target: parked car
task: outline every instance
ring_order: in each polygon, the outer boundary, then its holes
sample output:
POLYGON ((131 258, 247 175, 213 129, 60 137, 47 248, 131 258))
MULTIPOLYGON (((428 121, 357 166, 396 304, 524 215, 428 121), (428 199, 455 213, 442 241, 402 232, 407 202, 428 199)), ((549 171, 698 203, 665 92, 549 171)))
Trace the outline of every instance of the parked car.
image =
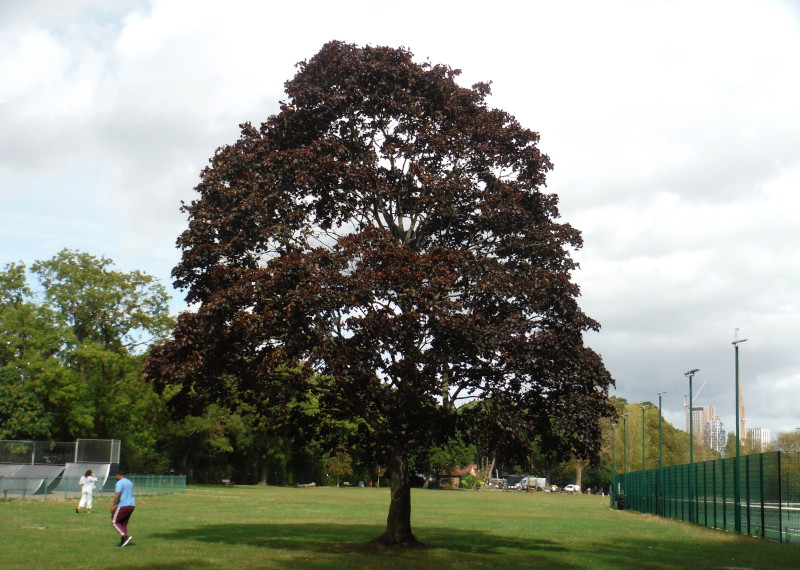
POLYGON ((580 493, 580 486, 575 484, 569 484, 564 487, 564 492, 572 494, 579 493, 580 493))

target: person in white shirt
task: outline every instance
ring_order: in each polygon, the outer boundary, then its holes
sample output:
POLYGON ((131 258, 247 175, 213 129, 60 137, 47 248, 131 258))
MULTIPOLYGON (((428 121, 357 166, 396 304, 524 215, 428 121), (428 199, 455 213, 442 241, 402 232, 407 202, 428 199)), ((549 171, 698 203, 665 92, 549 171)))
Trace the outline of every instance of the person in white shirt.
POLYGON ((93 472, 90 468, 80 479, 79 482, 82 492, 80 501, 78 507, 76 507, 76 513, 80 513, 81 508, 86 507, 87 513, 90 513, 93 506, 93 492, 95 488, 95 485, 98 480, 96 476, 94 476, 93 472))

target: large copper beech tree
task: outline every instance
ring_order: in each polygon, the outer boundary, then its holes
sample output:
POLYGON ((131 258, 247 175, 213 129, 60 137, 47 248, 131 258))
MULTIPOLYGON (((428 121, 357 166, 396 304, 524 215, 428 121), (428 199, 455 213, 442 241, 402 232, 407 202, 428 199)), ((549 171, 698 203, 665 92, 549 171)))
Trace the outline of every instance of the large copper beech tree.
POLYGON ((237 143, 218 149, 196 188, 200 198, 185 206, 190 225, 177 241, 183 256, 172 276, 198 310, 181 315, 170 341, 152 351, 147 373, 161 383, 182 386, 176 401, 215 401, 236 385, 237 397, 263 402, 277 417, 303 394, 313 393, 321 411, 331 416, 358 419, 369 440, 387 452, 391 492, 386 532, 376 540, 384 544, 413 544, 408 455, 447 426, 459 402, 478 399, 504 403, 509 435, 520 428, 547 431, 548 438, 583 458, 596 455, 599 444, 598 418, 608 414, 607 393, 613 382, 598 355, 583 345, 583 333, 598 327, 575 303, 579 292, 569 273, 577 267, 568 250, 582 246, 579 232, 558 220, 557 197, 543 190, 550 161, 537 149, 538 134, 522 127, 509 113, 487 107, 488 83, 462 88, 454 81, 460 72, 446 66, 415 63, 407 50, 329 42, 312 59, 298 64, 298 74, 285 84, 288 100, 259 129, 245 123, 237 143), (275 373, 281 366, 306 373, 275 373))

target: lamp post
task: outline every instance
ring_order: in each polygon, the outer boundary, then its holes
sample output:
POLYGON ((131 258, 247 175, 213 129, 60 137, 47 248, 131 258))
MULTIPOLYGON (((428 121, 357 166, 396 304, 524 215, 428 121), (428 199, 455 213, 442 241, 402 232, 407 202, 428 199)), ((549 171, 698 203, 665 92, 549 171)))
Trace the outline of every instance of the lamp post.
POLYGON ((612 474, 615 475, 617 474, 616 464, 615 441, 615 429, 617 425, 616 422, 611 421, 611 425, 612 445, 612 474))
MULTIPOLYGON (((628 508, 626 488, 627 478, 626 476, 627 472, 627 417, 631 414, 625 413, 621 415, 623 422, 623 477, 621 480, 622 485, 620 489, 621 491, 622 499, 624 502, 624 508, 628 508)), ((618 497, 616 501, 619 501, 618 497)))
POLYGON ((663 422, 662 407, 662 395, 668 393, 665 391, 663 392, 658 392, 659 400, 659 468, 662 468, 663 464, 663 435, 662 426, 663 422))
POLYGON ((683 374, 689 378, 689 411, 690 445, 690 464, 693 464, 693 443, 694 439, 693 432, 693 393, 692 382, 694 374, 700 370, 698 369, 693 369, 683 374))
POLYGON ((698 369, 692 369, 684 374, 689 378, 689 406, 690 448, 689 484, 689 521, 693 523, 695 518, 694 515, 695 510, 694 501, 694 467, 693 444, 694 440, 693 429, 693 401, 692 382, 694 374, 700 370, 698 369))
POLYGON ((736 533, 741 534, 741 507, 740 474, 740 401, 739 393, 740 391, 739 378, 739 344, 746 341, 748 339, 738 339, 738 329, 735 329, 735 339, 732 343, 735 350, 735 387, 736 409, 736 453, 734 461, 734 503, 735 511, 734 515, 735 529, 736 533))
POLYGON ((621 416, 623 420, 623 474, 627 474, 627 418, 630 413, 626 413, 621 416))
POLYGON ((645 434, 645 410, 652 406, 643 403, 641 408, 642 414, 642 471, 644 471, 646 467, 646 457, 645 434))
POLYGON ((616 467, 616 459, 615 436, 615 430, 617 423, 613 421, 611 423, 612 447, 612 478, 610 492, 611 497, 611 501, 612 507, 616 501, 615 496, 617 468, 616 467))
POLYGON ((659 515, 663 515, 662 501, 661 498, 662 491, 663 457, 663 435, 662 426, 663 422, 662 407, 662 395, 668 392, 665 391, 663 392, 658 392, 659 400, 659 468, 657 482, 657 497, 658 503, 657 507, 659 515))

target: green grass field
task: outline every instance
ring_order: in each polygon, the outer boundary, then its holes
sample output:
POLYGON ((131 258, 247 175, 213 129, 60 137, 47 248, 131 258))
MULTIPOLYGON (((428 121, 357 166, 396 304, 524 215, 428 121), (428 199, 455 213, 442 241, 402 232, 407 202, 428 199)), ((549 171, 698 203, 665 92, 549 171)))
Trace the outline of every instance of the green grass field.
POLYGON ((330 568, 464 568, 800 568, 800 545, 772 543, 626 511, 610 510, 607 497, 516 493, 415 490, 412 495, 412 524, 417 537, 426 547, 418 549, 386 549, 368 543, 384 530, 389 494, 387 489, 362 488, 188 487, 186 494, 140 497, 128 531, 135 538, 127 548, 114 548, 119 539, 109 524, 109 497, 98 498, 92 515, 74 513, 75 500, 10 500, 0 502, 0 567, 5 568, 330 568))

